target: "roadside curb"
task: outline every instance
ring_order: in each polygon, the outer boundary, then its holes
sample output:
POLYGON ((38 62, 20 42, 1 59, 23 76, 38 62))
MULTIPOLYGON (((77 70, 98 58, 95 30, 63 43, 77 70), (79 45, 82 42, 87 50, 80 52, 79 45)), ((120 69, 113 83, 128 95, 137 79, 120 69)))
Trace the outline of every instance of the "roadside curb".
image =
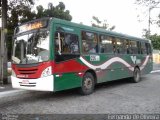
POLYGON ((153 71, 149 72, 151 73, 155 73, 160 72, 160 70, 155 70, 153 71))

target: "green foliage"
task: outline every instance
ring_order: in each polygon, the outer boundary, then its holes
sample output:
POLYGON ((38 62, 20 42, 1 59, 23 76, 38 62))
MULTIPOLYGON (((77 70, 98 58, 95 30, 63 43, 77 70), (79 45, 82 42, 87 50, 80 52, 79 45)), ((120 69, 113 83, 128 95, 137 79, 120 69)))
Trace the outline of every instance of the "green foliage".
POLYGON ((149 39, 152 41, 153 49, 155 49, 160 50, 160 35, 155 34, 150 36, 149 35, 149 39))
POLYGON ((110 26, 107 22, 107 20, 102 21, 98 19, 100 18, 93 16, 92 19, 97 23, 93 23, 92 21, 92 26, 95 27, 106 29, 111 31, 115 29, 115 26, 110 26))
POLYGON ((8 7, 7 23, 7 41, 8 55, 8 59, 11 59, 12 42, 12 37, 14 32, 14 28, 18 26, 20 23, 25 22, 29 20, 32 20, 35 15, 35 13, 33 12, 31 12, 31 10, 34 4, 34 0, 8 0, 8 5, 7 9, 8 7))
POLYGON ((143 37, 144 37, 151 40, 152 41, 153 49, 160 50, 160 35, 155 34, 153 35, 149 35, 149 31, 146 29, 143 30, 144 34, 143 37))
POLYGON ((8 6, 8 19, 7 23, 8 22, 7 24, 9 29, 13 29, 19 24, 25 21, 33 19, 34 15, 32 15, 33 13, 32 14, 31 10, 34 4, 34 0, 10 0, 8 6))
POLYGON ((65 10, 65 6, 63 2, 58 2, 60 3, 56 6, 52 6, 54 5, 51 3, 48 4, 48 9, 44 9, 42 5, 37 6, 37 15, 36 13, 35 18, 48 17, 54 17, 67 20, 70 21, 72 20, 72 16, 70 14, 69 10, 65 10))

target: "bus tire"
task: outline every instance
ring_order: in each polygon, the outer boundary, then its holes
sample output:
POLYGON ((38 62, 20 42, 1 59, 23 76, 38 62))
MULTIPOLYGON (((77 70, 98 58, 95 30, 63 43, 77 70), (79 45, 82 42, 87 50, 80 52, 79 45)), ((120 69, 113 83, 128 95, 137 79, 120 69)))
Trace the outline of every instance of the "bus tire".
POLYGON ((137 83, 140 81, 141 77, 139 68, 136 67, 134 70, 132 80, 132 82, 137 83))
POLYGON ((79 91, 80 93, 80 94, 84 95, 88 95, 92 93, 93 93, 95 86, 95 80, 93 76, 90 72, 86 72, 88 73, 85 73, 84 77, 83 75, 82 85, 79 91))

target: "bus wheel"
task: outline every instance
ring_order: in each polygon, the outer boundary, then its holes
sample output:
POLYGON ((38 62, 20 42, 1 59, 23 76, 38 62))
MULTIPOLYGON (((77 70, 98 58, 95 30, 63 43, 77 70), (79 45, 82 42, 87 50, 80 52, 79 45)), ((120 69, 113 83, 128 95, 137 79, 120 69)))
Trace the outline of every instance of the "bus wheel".
POLYGON ((87 72, 84 76, 83 78, 82 85, 80 89, 80 93, 83 95, 88 95, 92 93, 93 93, 95 85, 95 81, 93 75, 91 73, 87 72))
POLYGON ((137 83, 140 81, 140 76, 141 78, 140 71, 137 67, 136 67, 133 73, 133 75, 132 82, 137 83))

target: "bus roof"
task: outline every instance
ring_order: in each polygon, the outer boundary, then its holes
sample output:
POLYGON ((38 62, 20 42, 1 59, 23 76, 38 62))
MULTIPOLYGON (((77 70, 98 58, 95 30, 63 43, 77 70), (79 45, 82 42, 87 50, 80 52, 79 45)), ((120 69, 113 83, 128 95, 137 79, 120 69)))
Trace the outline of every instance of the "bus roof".
POLYGON ((120 38, 133 40, 138 41, 143 41, 151 43, 151 40, 147 39, 140 38, 125 34, 120 33, 107 30, 100 28, 89 26, 76 23, 65 20, 60 19, 52 17, 46 17, 38 19, 37 19, 24 23, 21 24, 20 26, 21 26, 23 25, 31 22, 40 20, 44 19, 48 20, 47 19, 49 20, 50 18, 51 22, 65 25, 75 27, 86 30, 94 32, 106 34, 111 36, 115 36, 120 38))
POLYGON ((68 21, 56 18, 52 18, 52 22, 66 25, 74 27, 77 27, 85 30, 94 31, 100 33, 98 32, 103 33, 109 35, 118 37, 126 39, 134 40, 139 41, 139 40, 149 42, 151 41, 149 39, 145 39, 132 36, 125 34, 120 33, 107 30, 100 28, 89 26, 84 25, 75 23, 68 21))

